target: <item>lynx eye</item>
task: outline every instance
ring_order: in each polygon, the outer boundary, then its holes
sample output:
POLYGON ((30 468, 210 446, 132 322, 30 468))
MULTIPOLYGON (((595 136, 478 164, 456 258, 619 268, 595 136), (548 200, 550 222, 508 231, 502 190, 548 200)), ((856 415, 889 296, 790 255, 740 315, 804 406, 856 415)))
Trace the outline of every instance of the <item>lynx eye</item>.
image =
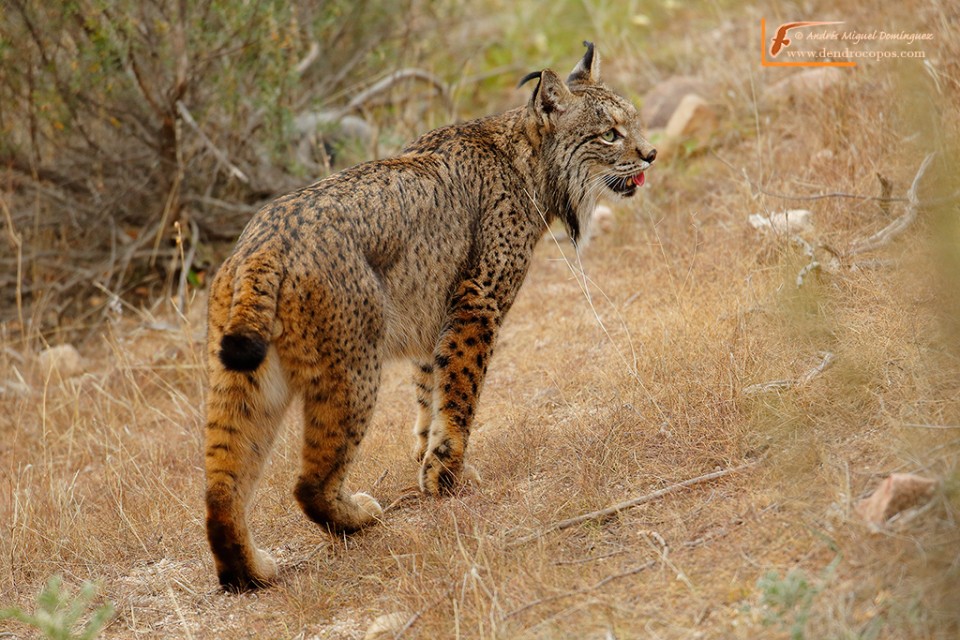
POLYGON ((617 129, 611 128, 605 132, 600 136, 603 141, 608 143, 612 143, 623 137, 617 129))

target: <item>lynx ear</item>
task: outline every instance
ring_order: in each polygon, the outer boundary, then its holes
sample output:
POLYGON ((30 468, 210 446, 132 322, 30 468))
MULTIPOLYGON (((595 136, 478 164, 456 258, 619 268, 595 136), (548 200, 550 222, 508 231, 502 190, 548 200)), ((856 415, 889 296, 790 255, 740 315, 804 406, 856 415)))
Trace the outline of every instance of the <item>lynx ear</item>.
POLYGON ((528 106, 533 112, 543 116, 547 116, 565 111, 568 106, 568 101, 572 98, 572 94, 556 73, 549 69, 544 69, 543 71, 530 74, 524 78, 523 83, 539 76, 539 81, 532 95, 528 106))
POLYGON ((582 42, 587 48, 586 53, 567 78, 567 84, 571 86, 579 84, 592 84, 600 82, 600 56, 595 52, 594 43, 587 41, 582 42))

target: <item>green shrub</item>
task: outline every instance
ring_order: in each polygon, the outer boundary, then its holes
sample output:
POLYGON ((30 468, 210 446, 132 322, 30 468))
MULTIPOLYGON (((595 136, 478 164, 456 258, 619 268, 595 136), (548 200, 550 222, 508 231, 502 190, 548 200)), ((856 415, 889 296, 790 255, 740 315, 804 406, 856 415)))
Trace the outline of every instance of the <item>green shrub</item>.
MULTIPOLYGON (((149 282, 149 298, 166 295, 173 279, 174 221, 199 235, 186 239, 192 244, 234 240, 257 204, 306 181, 295 160, 293 126, 296 114, 340 107, 359 89, 395 68, 407 42, 394 36, 408 27, 407 3, 388 0, 293 0, 156 0, 68 0, 64 2, 4 1, 0 19, 0 162, 13 230, 23 239, 25 269, 18 289, 28 310, 46 295, 55 308, 27 314, 44 329, 98 311, 98 285, 122 295, 149 282)), ((0 308, 8 310, 14 306, 5 287, 0 308)))
POLYGON ((97 588, 93 583, 87 582, 82 585, 79 594, 73 596, 63 588, 61 576, 52 576, 37 599, 37 610, 32 614, 28 614, 17 608, 0 609, 0 620, 13 619, 36 628, 49 640, 90 640, 96 638, 115 612, 112 604, 107 603, 94 610, 80 631, 74 631, 84 617, 95 596, 97 588))

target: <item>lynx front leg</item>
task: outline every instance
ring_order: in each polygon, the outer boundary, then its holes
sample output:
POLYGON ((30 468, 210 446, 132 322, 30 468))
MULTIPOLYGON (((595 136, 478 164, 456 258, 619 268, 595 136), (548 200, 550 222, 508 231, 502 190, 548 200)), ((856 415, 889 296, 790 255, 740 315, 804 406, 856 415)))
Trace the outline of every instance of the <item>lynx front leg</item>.
POLYGON ((474 468, 464 464, 464 455, 475 410, 501 319, 497 304, 474 282, 466 281, 461 286, 453 300, 450 318, 435 350, 434 365, 434 406, 437 411, 430 428, 427 450, 420 471, 420 487, 423 492, 434 495, 451 490, 459 479, 480 480, 474 468))
POLYGON ((421 362, 415 362, 413 379, 416 389, 416 394, 418 409, 417 419, 414 428, 415 443, 414 448, 414 454, 417 461, 422 462, 427 452, 430 428, 433 418, 434 369, 432 364, 421 362))

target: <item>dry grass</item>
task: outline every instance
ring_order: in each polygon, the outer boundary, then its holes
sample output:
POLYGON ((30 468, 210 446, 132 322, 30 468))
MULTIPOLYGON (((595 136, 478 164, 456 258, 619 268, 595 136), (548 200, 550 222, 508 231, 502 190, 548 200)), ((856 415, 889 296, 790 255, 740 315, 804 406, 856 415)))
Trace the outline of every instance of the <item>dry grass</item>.
MULTIPOLYGON (((955 149, 960 131, 960 17, 935 0, 916 1, 883 12, 824 2, 810 11, 680 9, 659 24, 657 51, 638 51, 625 26, 599 33, 612 85, 633 89, 674 72, 693 73, 717 83, 726 112, 714 149, 658 164, 639 200, 618 206, 615 230, 594 240, 582 256, 593 306, 581 292, 574 253, 546 238, 499 340, 470 449, 485 484, 441 501, 425 498, 400 503, 378 526, 350 539, 332 539, 303 518, 290 493, 298 462, 298 414, 293 408, 251 515, 259 539, 281 561, 281 583, 256 595, 226 596, 218 590, 202 527, 202 294, 181 318, 161 302, 151 313, 130 311, 83 347, 88 373, 64 380, 40 372, 24 343, 4 329, 0 355, 0 602, 29 608, 49 575, 60 573, 69 586, 96 579, 118 613, 103 637, 248 637, 361 638, 374 617, 399 611, 409 622, 401 637, 553 638, 568 637, 729 638, 786 637, 799 618, 809 638, 955 638, 960 631, 957 510, 960 506, 960 331, 957 290, 960 230, 955 201, 925 207, 916 225, 884 249, 853 258, 844 249, 887 224, 903 205, 884 213, 876 202, 837 198, 795 203, 757 192, 878 194, 877 171, 894 182, 894 195, 905 193, 925 152, 940 152, 920 196, 928 203, 957 190, 955 149), (763 90, 787 73, 759 68, 752 43, 759 18, 843 19, 859 26, 934 31, 938 89, 919 64, 865 63, 828 92, 772 103, 763 90), (944 483, 929 507, 874 534, 856 519, 852 505, 890 471, 918 471, 944 483), (817 257, 826 265, 797 288, 794 280, 808 258, 786 239, 761 237, 745 223, 748 213, 805 205, 815 211, 817 257), (616 514, 516 544, 552 524, 698 475, 751 462, 757 466, 616 514), (835 364, 806 385, 747 396, 748 385, 798 377, 821 361, 821 352, 835 353, 835 364), (792 570, 807 581, 798 598, 778 609, 770 596, 792 570), (828 269, 831 250, 842 258, 828 269)), ((389 504, 416 481, 410 434, 414 403, 406 365, 387 369, 375 421, 349 483, 389 504)), ((26 636, 24 626, 0 627, 26 636)))

